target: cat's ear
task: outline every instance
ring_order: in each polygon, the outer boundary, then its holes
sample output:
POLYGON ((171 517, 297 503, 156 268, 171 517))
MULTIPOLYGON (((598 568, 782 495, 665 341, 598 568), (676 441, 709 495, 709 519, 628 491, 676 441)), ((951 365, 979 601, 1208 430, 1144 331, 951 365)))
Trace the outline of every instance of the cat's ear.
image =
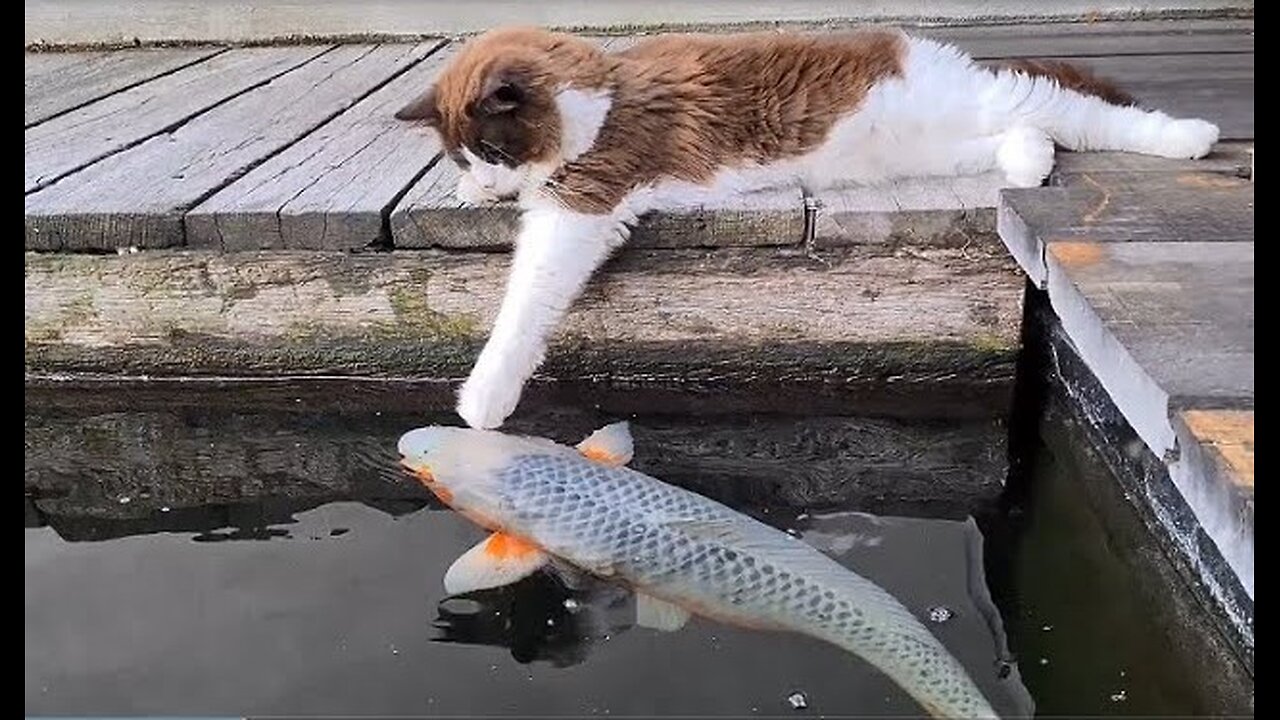
POLYGON ((394 117, 399 120, 406 121, 422 121, 433 127, 439 127, 441 118, 436 102, 436 94, 435 87, 433 86, 395 113, 394 117))
POLYGON ((483 87, 478 107, 481 113, 491 116, 511 113, 517 110, 528 98, 528 82, 524 73, 511 69, 499 69, 490 73, 483 87))

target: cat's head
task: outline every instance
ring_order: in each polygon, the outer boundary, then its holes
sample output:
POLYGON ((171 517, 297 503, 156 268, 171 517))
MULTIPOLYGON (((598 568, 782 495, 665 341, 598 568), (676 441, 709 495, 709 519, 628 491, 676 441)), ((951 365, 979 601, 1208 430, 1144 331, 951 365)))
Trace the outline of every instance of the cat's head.
POLYGON ((530 28, 513 28, 488 32, 468 42, 442 70, 434 85, 395 114, 401 120, 424 122, 438 132, 446 155, 460 167, 459 197, 474 202, 513 197, 542 185, 558 167, 589 147, 607 110, 606 72, 600 48, 576 37, 530 28), (581 108, 584 97, 606 104, 604 108, 581 108))

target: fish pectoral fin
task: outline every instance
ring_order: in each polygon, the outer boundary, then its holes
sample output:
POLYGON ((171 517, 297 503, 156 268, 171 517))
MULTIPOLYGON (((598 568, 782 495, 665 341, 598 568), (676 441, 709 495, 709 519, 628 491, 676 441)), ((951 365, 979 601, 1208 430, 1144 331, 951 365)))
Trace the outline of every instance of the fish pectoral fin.
POLYGON ((669 602, 641 592, 636 592, 636 622, 638 626, 669 632, 681 629, 689 620, 691 613, 683 608, 669 602))
POLYGON ((495 532, 460 556, 445 573, 444 584, 447 594, 454 595, 512 584, 528 576, 546 564, 550 558, 542 549, 522 539, 500 532, 495 532))
POLYGON ((605 426, 597 430, 577 445, 576 449, 586 458, 608 466, 624 466, 631 461, 634 451, 634 445, 628 422, 624 421, 605 426))

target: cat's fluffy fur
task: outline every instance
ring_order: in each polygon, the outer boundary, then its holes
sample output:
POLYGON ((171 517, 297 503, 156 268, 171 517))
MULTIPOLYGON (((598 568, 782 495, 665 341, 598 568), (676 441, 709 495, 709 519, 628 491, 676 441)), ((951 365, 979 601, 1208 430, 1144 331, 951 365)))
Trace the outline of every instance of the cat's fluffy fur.
POLYGON ((845 184, 874 184, 902 177, 969 174, 999 169, 1012 187, 1038 186, 1053 169, 1055 143, 1072 150, 1113 150, 1194 159, 1207 154, 1219 135, 1214 124, 1140 109, 1119 91, 1077 69, 1063 64, 1016 63, 997 71, 979 66, 954 47, 884 29, 832 34, 673 35, 656 37, 611 55, 582 39, 535 28, 496 30, 469 41, 442 72, 435 85, 396 114, 400 119, 424 121, 438 131, 445 151, 464 171, 456 194, 472 204, 515 196, 523 211, 508 289, 491 335, 459 397, 458 412, 471 427, 497 428, 515 408, 525 383, 542 360, 548 338, 595 269, 627 238, 630 227, 642 213, 772 186, 800 186, 810 190, 845 184))

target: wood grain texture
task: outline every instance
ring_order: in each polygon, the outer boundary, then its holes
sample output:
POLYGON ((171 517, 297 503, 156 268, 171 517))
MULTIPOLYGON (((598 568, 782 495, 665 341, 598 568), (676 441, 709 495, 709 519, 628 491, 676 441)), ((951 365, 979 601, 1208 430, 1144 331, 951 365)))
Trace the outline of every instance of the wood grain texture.
POLYGON ((1254 243, 1160 242, 1110 243, 1058 242, 1048 245, 1050 287, 1065 293, 1068 285, 1084 299, 1101 324, 1098 330, 1112 335, 1134 361, 1168 397, 1172 407, 1211 407, 1252 406, 1254 379, 1254 243), (1055 283, 1054 274, 1061 274, 1061 281, 1055 283))
MULTIPOLYGON (((716 247, 794 245, 802 242, 804 230, 803 197, 798 189, 760 192, 724 199, 713 204, 692 204, 686 207, 646 214, 633 231, 629 243, 636 247, 716 247)), ((454 192, 460 172, 453 162, 442 157, 403 197, 391 214, 391 231, 396 248, 443 248, 485 250, 510 249, 519 229, 519 213, 514 203, 507 202, 481 207, 466 205, 455 198, 454 192)))
POLYGON ((429 52, 431 45, 392 45, 379 47, 348 45, 331 51, 170 131, 98 162, 68 178, 26 197, 26 248, 48 250, 108 249, 132 246, 149 248, 178 246, 184 242, 182 215, 209 195, 337 115, 429 52))
MULTIPOLYGON (((393 119, 394 112, 430 85, 448 54, 438 50, 412 68, 191 210, 184 218, 188 246, 232 250, 284 248, 299 249, 347 249, 364 247, 384 239, 384 223, 394 202, 435 159, 440 149, 434 131, 393 119)), ((412 50, 413 57, 431 50, 437 43, 428 43, 412 50)))
POLYGON ((1050 185, 1060 186, 1084 181, 1081 176, 1103 173, 1214 173, 1243 178, 1252 178, 1253 141, 1218 143, 1210 154, 1203 158, 1194 160, 1169 159, 1131 153, 1107 152, 1071 152, 1059 150, 1056 155, 1055 166, 1049 180, 1050 185))
MULTIPOLYGON (((1006 258, 965 257, 957 251, 933 250, 918 258, 864 251, 833 254, 820 264, 794 252, 625 251, 575 304, 551 348, 542 377, 711 389, 725 385, 791 387, 806 382, 853 395, 873 387, 883 397, 927 385, 940 395, 957 388, 1006 399, 1018 337, 1023 282, 1006 258)), ((26 286, 27 369, 30 373, 89 372, 123 375, 340 375, 457 378, 465 375, 485 337, 504 289, 508 262, 506 256, 426 251, 369 255, 318 252, 206 253, 190 251, 114 256, 27 255, 26 286)))
POLYGON ((1250 53, 1254 51, 1254 20, 1158 20, 1152 21, 995 25, 923 28, 913 28, 911 33, 951 42, 978 59, 1052 55, 1063 58, 1166 54, 1250 53))
POLYGON ((27 127, 56 115, 206 59, 224 50, 218 47, 201 48, 148 48, 109 52, 41 53, 26 52, 24 62, 25 94, 25 123, 27 127))
POLYGON ((818 207, 815 225, 815 246, 819 248, 858 244, 883 244, 895 246, 921 246, 966 247, 995 232, 995 209, 1003 179, 998 173, 955 178, 928 178, 897 182, 878 187, 852 187, 819 191, 812 196, 818 207))
POLYGON ((164 132, 224 101, 303 64, 324 52, 328 46, 313 47, 256 48, 231 51, 150 82, 111 96, 27 130, 25 136, 25 191, 30 192, 48 185, 78 169, 148 138, 164 132))
POLYGON ((1002 190, 997 229, 1006 245, 1033 281, 1042 287, 1046 276, 1044 249, 1047 242, 1066 240, 1101 242, 1251 242, 1254 236, 1254 184, 1248 180, 1213 172, 1146 173, 1140 172, 1083 173, 1066 176, 1066 186, 1002 190))

